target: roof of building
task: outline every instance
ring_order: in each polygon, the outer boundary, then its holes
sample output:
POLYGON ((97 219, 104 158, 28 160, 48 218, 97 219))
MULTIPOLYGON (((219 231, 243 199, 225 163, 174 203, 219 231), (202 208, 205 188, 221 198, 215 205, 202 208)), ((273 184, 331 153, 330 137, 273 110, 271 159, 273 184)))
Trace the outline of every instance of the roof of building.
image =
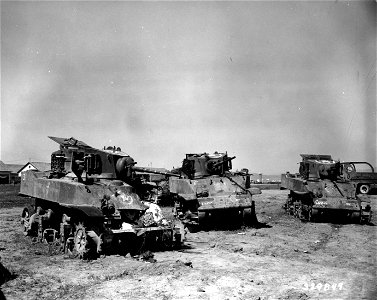
POLYGON ((51 163, 41 162, 31 162, 31 163, 34 167, 40 171, 50 171, 51 169, 51 163))
POLYGON ((0 171, 11 171, 13 173, 17 173, 18 171, 23 165, 17 164, 5 164, 4 162, 0 161, 0 171))
POLYGON ((51 165, 50 163, 42 162, 28 162, 17 170, 17 172, 19 172, 23 169, 28 165, 30 164, 31 165, 37 170, 42 172, 51 170, 51 165))

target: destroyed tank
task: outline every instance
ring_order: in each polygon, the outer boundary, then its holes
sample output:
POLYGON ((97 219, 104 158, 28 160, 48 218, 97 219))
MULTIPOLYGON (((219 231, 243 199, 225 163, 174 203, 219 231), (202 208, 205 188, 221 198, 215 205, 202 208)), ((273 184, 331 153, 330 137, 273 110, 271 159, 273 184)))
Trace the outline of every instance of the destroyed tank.
POLYGON ((290 174, 289 172, 281 175, 281 187, 290 190, 285 206, 287 212, 303 220, 314 221, 326 216, 333 218, 338 218, 358 223, 371 223, 372 212, 370 204, 372 197, 377 197, 374 195, 377 185, 377 174, 369 163, 365 162, 341 162, 333 160, 331 155, 323 155, 301 154, 302 159, 300 165, 298 174, 290 174))
POLYGON ((255 207, 252 199, 252 195, 262 193, 258 188, 250 188, 250 174, 246 172, 242 174, 231 173, 232 161, 235 157, 228 157, 227 153, 220 153, 216 152, 213 154, 204 153, 200 154, 187 154, 179 171, 181 178, 169 177, 169 191, 174 196, 175 208, 175 214, 187 225, 204 226, 210 223, 214 225, 218 224, 223 225, 233 221, 250 225, 257 222, 255 214, 255 207))
POLYGON ((49 137, 60 145, 60 149, 51 155, 51 172, 41 172, 29 171, 22 173, 21 180, 20 195, 30 196, 30 204, 23 209, 21 219, 25 235, 37 236, 40 241, 49 242, 59 242, 66 253, 74 253, 83 258, 95 257, 102 253, 129 253, 133 255, 149 250, 169 249, 183 242, 183 230, 179 220, 169 222, 161 216, 161 212, 155 204, 141 201, 139 195, 143 194, 143 189, 149 189, 136 175, 136 171, 148 169, 136 167, 134 159, 116 147, 105 147, 101 150, 92 147, 74 138, 68 138, 49 137))

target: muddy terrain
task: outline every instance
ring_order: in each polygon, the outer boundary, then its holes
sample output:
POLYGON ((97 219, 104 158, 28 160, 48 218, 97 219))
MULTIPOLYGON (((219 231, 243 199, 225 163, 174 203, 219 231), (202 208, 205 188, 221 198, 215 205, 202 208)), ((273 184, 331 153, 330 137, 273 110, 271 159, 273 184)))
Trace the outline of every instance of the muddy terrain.
MULTIPOLYGON (((352 224, 306 223, 287 215, 282 208, 288 191, 267 190, 255 197, 258 221, 262 223, 259 228, 242 228, 235 230, 217 230, 188 233, 184 249, 174 251, 154 253, 154 259, 144 260, 140 258, 125 257, 117 255, 103 257, 92 261, 84 261, 72 258, 60 253, 57 245, 50 245, 37 243, 22 234, 19 217, 24 200, 5 191, 0 193, 0 251, 1 263, 11 274, 0 288, 6 299, 182 299, 344 299, 377 299, 376 276, 376 255, 377 251, 376 226, 352 224)), ((373 200, 373 210, 377 213, 377 201, 373 200)), ((164 208, 166 213, 170 213, 170 208, 164 208)))

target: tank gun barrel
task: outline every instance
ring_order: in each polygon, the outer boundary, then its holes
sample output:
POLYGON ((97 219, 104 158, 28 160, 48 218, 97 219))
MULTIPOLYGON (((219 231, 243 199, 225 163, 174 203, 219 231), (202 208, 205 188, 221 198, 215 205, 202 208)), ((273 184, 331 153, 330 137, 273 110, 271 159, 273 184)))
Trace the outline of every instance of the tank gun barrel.
POLYGON ((213 167, 213 168, 217 168, 217 167, 226 163, 227 162, 232 160, 236 158, 236 156, 232 156, 234 157, 230 157, 220 162, 214 164, 213 167))
POLYGON ((178 174, 176 174, 169 172, 165 172, 161 171, 153 170, 146 168, 133 166, 132 168, 134 171, 148 173, 164 175, 174 177, 182 177, 178 174))

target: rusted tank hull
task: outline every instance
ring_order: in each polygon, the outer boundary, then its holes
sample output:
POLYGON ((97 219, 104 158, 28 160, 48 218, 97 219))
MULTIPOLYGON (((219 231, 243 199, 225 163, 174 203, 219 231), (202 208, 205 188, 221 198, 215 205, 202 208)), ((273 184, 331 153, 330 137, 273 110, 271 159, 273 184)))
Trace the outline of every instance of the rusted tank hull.
POLYGON ((65 252, 76 252, 82 258, 93 257, 101 253, 126 253, 137 254, 141 251, 169 249, 182 242, 181 233, 176 231, 173 224, 168 226, 157 226, 145 227, 139 224, 134 225, 126 224, 121 212, 129 209, 133 210, 137 209, 140 201, 137 195, 132 192, 132 188, 126 184, 116 181, 102 181, 97 184, 86 185, 73 180, 63 179, 49 179, 44 173, 28 171, 21 178, 20 194, 31 197, 30 206, 24 209, 22 217, 26 234, 37 235, 41 241, 50 242, 60 241, 65 252), (114 212, 108 213, 103 209, 105 201, 110 201, 114 212), (31 223, 37 224, 32 228, 31 223), (121 195, 115 198, 114 194, 121 195))
POLYGON ((234 178, 230 178, 219 176, 210 176, 205 178, 195 179, 182 179, 170 178, 169 183, 170 192, 176 195, 176 213, 185 222, 200 225, 204 223, 208 223, 208 219, 212 216, 213 221, 215 215, 220 216, 216 221, 224 222, 232 220, 239 222, 239 223, 252 224, 256 222, 255 210, 255 206, 252 198, 252 194, 257 194, 256 189, 250 190, 243 188, 234 178))
POLYGON ((360 203, 361 202, 356 199, 351 199, 336 197, 328 197, 326 198, 314 199, 312 208, 327 210, 326 209, 332 210, 331 209, 335 210, 352 211, 360 211, 361 209, 360 203))
POLYGON ((101 201, 105 195, 111 195, 118 191, 124 193, 129 196, 127 201, 133 201, 134 197, 139 198, 132 192, 132 188, 126 184, 117 182, 117 185, 112 185, 112 181, 103 181, 97 184, 87 185, 73 180, 63 179, 51 179, 47 178, 46 173, 29 171, 23 174, 21 179, 20 194, 26 195, 32 197, 59 203, 60 204, 82 206, 80 205, 100 207, 101 205, 101 201))
POLYGON ((198 198, 199 207, 198 208, 199 211, 208 211, 226 209, 243 209, 252 207, 252 200, 250 196, 246 195, 236 195, 232 194, 234 195, 220 196, 210 197, 198 198))
POLYGON ((370 222, 372 215, 370 205, 370 197, 360 195, 356 195, 356 184, 348 182, 337 182, 329 180, 306 180, 297 175, 285 174, 281 174, 281 187, 290 190, 289 196, 285 205, 285 209, 291 214, 303 220, 313 221, 324 215, 333 216, 335 219, 337 216, 344 217, 349 217, 356 222, 370 222))

